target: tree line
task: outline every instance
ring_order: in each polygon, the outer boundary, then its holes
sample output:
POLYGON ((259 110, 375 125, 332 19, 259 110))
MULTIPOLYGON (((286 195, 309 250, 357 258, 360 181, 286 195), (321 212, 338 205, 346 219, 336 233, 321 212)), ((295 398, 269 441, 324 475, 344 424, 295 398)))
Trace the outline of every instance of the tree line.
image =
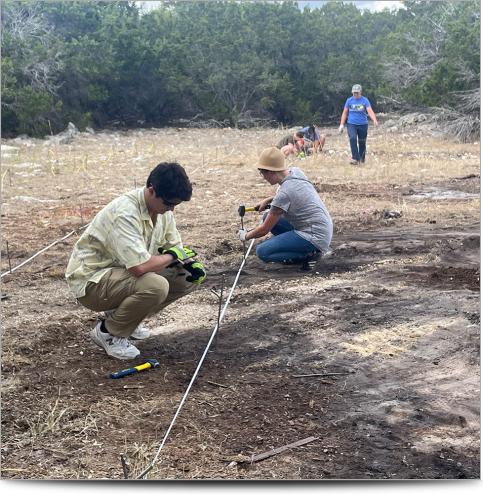
POLYGON ((40 1, 4 0, 1 5, 2 49, 2 128, 4 137, 22 134, 37 136, 60 132, 70 120, 80 128, 163 126, 181 120, 210 120, 233 126, 253 125, 258 122, 292 124, 329 124, 337 121, 353 83, 359 83, 377 111, 410 110, 439 108, 456 118, 479 118, 480 84, 480 5, 478 0, 452 1, 404 1, 404 10, 372 12, 341 2, 328 2, 318 8, 299 8, 297 2, 163 1, 158 8, 145 12, 129 1, 40 1))

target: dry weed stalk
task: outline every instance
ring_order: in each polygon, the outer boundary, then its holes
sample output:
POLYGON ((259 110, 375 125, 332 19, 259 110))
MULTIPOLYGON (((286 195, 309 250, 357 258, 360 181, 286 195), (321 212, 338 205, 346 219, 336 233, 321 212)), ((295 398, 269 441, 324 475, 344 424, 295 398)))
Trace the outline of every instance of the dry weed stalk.
MULTIPOLYGON (((129 470, 129 478, 136 478, 147 466, 150 462, 158 445, 155 443, 149 444, 140 444, 136 443, 127 446, 125 454, 124 454, 127 466, 129 470)), ((150 472, 152 475, 153 471, 150 472)))
POLYGON ((74 435, 74 437, 87 436, 92 432, 98 433, 99 431, 97 425, 97 421, 96 417, 92 414, 92 406, 91 406, 88 413, 83 419, 82 429, 74 435))
POLYGON ((60 421, 67 411, 69 409, 67 408, 58 411, 59 401, 58 397, 50 410, 45 417, 43 411, 40 411, 36 420, 31 420, 27 419, 27 423, 29 424, 29 429, 32 439, 35 440, 48 434, 60 429, 60 421))
POLYGON ((7 174, 10 172, 10 168, 7 167, 4 173, 2 174, 0 182, 0 189, 3 190, 4 188, 4 180, 7 174))

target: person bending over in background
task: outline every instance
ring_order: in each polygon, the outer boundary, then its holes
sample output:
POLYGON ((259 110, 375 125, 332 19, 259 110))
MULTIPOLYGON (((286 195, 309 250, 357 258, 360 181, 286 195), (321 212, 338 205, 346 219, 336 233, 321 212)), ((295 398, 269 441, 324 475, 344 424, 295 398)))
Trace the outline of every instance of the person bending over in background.
POLYGON ((239 229, 239 237, 241 241, 262 237, 271 232, 273 236, 257 246, 256 253, 263 262, 301 262, 314 258, 328 250, 333 235, 333 226, 331 217, 314 186, 300 169, 295 167, 287 168, 284 157, 280 150, 275 147, 264 149, 260 156, 257 167, 263 178, 271 185, 279 184, 278 189, 274 197, 267 198, 258 205, 258 210, 263 212, 271 202, 270 210, 264 216, 263 223, 258 227, 248 231, 244 229, 239 229))
POLYGON ((303 151, 304 143, 304 134, 299 131, 292 135, 288 135, 283 138, 279 142, 276 146, 283 153, 285 157, 287 157, 293 154, 297 154, 299 151, 303 151))
POLYGON ((303 128, 298 132, 302 133, 305 140, 305 148, 307 155, 311 152, 316 153, 322 151, 326 139, 325 135, 320 133, 314 125, 310 125, 303 128))
POLYGON ((104 311, 107 318, 99 320, 90 334, 94 342, 105 350, 108 355, 120 359, 133 359, 141 352, 127 339, 146 339, 150 332, 141 324, 145 317, 159 311, 175 300, 185 295, 207 278, 202 264, 194 260, 196 253, 183 246, 180 235, 176 227, 173 210, 180 203, 191 199, 192 187, 184 168, 177 163, 160 163, 150 173, 145 187, 128 192, 113 200, 98 213, 75 245, 66 270, 66 279, 70 289, 80 304, 94 311, 104 311))
POLYGON ((352 96, 346 100, 341 118, 339 130, 340 134, 343 131, 344 125, 347 119, 347 131, 350 143, 352 158, 350 163, 354 165, 358 165, 365 162, 366 145, 366 141, 368 130, 368 114, 375 126, 379 125, 375 114, 368 99, 362 95, 362 86, 356 83, 352 88, 352 96))

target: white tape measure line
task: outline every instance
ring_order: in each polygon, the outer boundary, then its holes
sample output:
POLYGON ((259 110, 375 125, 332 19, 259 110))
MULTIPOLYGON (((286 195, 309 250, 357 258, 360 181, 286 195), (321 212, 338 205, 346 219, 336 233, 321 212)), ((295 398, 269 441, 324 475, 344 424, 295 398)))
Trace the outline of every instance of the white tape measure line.
POLYGON ((161 451, 176 420, 192 386, 207 354, 211 344, 218 330, 219 324, 222 320, 224 316, 244 265, 253 245, 255 238, 250 243, 239 269, 224 306, 219 318, 219 322, 216 324, 202 356, 187 388, 184 394, 173 418, 157 451, 149 466, 144 469, 137 479, 141 479, 153 468, 159 457, 161 451))
POLYGON ((64 240, 68 238, 79 231, 87 227, 89 225, 85 225, 78 230, 74 230, 70 232, 63 237, 53 242, 44 248, 39 251, 35 254, 18 265, 11 269, 1 274, 0 279, 7 275, 12 273, 32 260, 50 248, 64 240))

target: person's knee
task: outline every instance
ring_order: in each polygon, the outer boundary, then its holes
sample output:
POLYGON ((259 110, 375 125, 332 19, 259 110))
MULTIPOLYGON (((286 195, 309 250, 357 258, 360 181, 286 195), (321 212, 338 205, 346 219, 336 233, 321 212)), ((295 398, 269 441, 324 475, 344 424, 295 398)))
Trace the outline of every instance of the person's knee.
POLYGON ((268 249, 263 244, 258 245, 256 249, 256 254, 259 259, 264 262, 269 262, 269 256, 268 249))
POLYGON ((169 293, 169 284, 166 278, 155 273, 146 273, 137 279, 136 284, 136 293, 144 298, 152 300, 153 306, 163 303, 166 299, 169 293))

